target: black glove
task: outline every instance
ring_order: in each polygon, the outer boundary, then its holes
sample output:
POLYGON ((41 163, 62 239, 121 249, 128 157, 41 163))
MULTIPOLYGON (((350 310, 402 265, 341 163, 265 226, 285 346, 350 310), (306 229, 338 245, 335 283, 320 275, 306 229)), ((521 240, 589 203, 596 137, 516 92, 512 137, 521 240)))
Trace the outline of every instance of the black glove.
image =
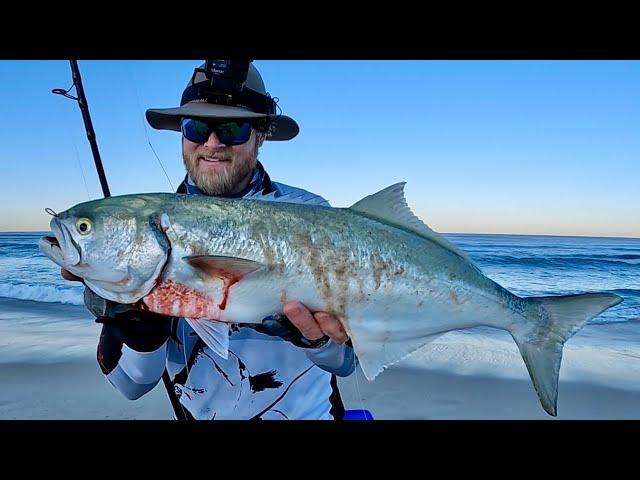
POLYGON ((256 330, 272 336, 278 336, 298 347, 303 348, 319 348, 325 345, 331 339, 326 335, 316 340, 310 340, 304 337, 301 333, 284 314, 273 314, 263 319, 262 324, 255 327, 256 330))
POLYGON ((105 299, 101 297, 85 286, 84 295, 84 302, 85 306, 96 318, 107 317, 114 317, 118 314, 132 311, 131 307, 128 305, 115 302, 105 299))
POLYGON ((119 303, 104 299, 85 287, 84 298, 85 306, 96 318, 96 322, 104 325, 101 338, 101 343, 105 341, 111 343, 124 343, 131 348, 137 351, 146 352, 154 351, 162 345, 170 335, 173 317, 165 316, 151 312, 131 308, 129 305, 119 303))

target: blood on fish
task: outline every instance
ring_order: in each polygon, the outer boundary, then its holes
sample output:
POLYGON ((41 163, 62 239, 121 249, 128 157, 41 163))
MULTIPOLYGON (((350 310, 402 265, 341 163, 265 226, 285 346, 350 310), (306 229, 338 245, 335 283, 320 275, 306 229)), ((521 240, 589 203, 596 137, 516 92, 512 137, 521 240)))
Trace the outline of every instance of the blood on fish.
POLYGON ((231 262, 213 262, 206 258, 195 257, 190 259, 189 263, 194 267, 203 272, 211 276, 219 279, 223 281, 223 297, 218 306, 219 310, 224 310, 228 301, 229 291, 230 287, 242 279, 247 272, 246 265, 244 270, 241 265, 235 265, 231 262))
MULTIPOLYGON (((163 280, 157 284, 155 288, 142 300, 151 311, 166 315, 181 316, 191 318, 209 318, 214 319, 218 316, 219 310, 215 307, 211 298, 202 292, 185 286, 185 285, 169 280, 163 280)), ((225 290, 224 304, 227 295, 225 290)))
POLYGON ((223 282, 223 298, 218 307, 221 311, 225 309, 229 294, 229 290, 231 286, 239 281, 240 277, 235 276, 228 272, 221 272, 220 278, 222 278, 223 282))

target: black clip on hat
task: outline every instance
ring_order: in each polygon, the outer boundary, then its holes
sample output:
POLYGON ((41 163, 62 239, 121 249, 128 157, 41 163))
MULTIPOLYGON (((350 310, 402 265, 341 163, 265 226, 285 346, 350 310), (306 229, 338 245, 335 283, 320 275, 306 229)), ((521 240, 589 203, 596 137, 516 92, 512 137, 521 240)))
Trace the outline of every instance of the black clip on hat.
POLYGON ((266 140, 290 140, 299 133, 299 125, 290 117, 276 114, 276 102, 266 91, 264 83, 259 73, 251 61, 237 60, 209 60, 196 68, 182 95, 180 107, 161 109, 150 109, 146 111, 146 117, 150 125, 156 129, 180 131, 180 122, 183 117, 192 117, 206 119, 255 119, 264 118, 269 120, 271 124, 266 140))

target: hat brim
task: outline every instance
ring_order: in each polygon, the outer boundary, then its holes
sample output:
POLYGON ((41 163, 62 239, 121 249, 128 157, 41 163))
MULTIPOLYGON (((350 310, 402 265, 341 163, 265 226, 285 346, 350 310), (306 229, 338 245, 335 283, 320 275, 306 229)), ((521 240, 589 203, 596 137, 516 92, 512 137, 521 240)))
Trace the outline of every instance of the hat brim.
POLYGON ((255 112, 244 108, 203 102, 190 102, 180 107, 163 109, 147 109, 146 114, 147 120, 153 129, 180 131, 180 123, 182 117, 232 119, 247 119, 272 118, 273 125, 266 140, 277 141, 289 140, 295 137, 299 132, 299 126, 292 118, 282 115, 269 115, 255 112))

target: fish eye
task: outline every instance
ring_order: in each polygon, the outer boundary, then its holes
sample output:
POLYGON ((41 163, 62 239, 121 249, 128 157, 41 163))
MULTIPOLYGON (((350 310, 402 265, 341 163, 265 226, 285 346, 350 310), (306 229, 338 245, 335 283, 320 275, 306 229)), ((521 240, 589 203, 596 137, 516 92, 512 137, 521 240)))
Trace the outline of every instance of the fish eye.
POLYGON ((76 228, 81 235, 86 235, 90 233, 92 229, 92 225, 91 221, 87 218, 79 218, 76 222, 76 228))

